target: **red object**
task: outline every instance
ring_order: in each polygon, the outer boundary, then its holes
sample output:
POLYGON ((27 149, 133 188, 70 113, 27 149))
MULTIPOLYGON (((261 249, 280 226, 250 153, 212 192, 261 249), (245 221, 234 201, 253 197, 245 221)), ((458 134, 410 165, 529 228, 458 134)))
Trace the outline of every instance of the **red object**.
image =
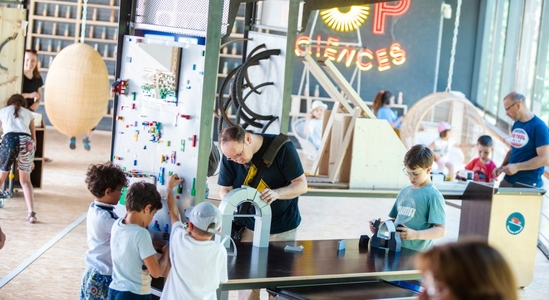
POLYGON ((195 135, 193 135, 192 147, 196 147, 197 136, 195 135))
POLYGON ((181 117, 186 119, 189 120, 190 119, 190 115, 181 115, 181 117))

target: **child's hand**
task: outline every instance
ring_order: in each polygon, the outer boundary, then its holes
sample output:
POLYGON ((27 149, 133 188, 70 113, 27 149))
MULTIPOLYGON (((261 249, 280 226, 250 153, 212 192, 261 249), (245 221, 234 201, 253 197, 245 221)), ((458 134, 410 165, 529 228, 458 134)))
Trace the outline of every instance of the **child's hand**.
POLYGON ((159 253, 162 253, 162 250, 165 245, 163 242, 155 241, 153 241, 153 246, 155 250, 159 253))
POLYGON ((168 191, 172 191, 175 186, 180 183, 184 181, 184 179, 179 177, 178 174, 174 173, 174 174, 170 176, 168 183, 168 191))
MULTIPOLYGON (((370 229, 372 233, 375 233, 375 229, 376 230, 372 221, 369 221, 369 223, 370 229)), ((378 221, 381 222, 381 219, 379 218, 378 217, 378 221)))
POLYGON ((399 232, 400 232, 400 238, 403 240, 417 240, 419 235, 418 232, 419 231, 414 230, 403 225, 399 225, 396 230, 399 232))

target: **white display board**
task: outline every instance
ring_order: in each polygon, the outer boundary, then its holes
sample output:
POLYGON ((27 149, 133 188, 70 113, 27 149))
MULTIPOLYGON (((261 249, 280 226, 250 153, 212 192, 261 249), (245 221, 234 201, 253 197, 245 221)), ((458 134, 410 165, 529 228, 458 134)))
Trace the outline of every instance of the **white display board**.
MULTIPOLYGON (((156 176, 155 183, 161 195, 165 194, 169 173, 176 173, 185 180, 181 188, 175 190, 176 201, 181 212, 186 208, 194 204, 194 189, 206 184, 206 178, 196 179, 197 163, 203 81, 205 56, 204 58, 204 45, 187 44, 176 47, 164 45, 161 41, 126 35, 122 52, 122 61, 119 80, 127 81, 127 87, 123 88, 115 108, 117 117, 113 125, 113 162, 126 170, 156 176), (153 93, 142 87, 151 86, 155 74, 169 74, 174 71, 177 83, 176 100, 169 96, 165 99, 160 99, 161 92, 157 90, 153 93), (172 59, 166 59, 166 55, 173 55, 172 59)), ((154 222, 158 219, 161 230, 169 220, 168 211, 166 207, 158 212, 149 228, 154 227, 154 222)), ((132 182, 141 178, 131 178, 132 182)))

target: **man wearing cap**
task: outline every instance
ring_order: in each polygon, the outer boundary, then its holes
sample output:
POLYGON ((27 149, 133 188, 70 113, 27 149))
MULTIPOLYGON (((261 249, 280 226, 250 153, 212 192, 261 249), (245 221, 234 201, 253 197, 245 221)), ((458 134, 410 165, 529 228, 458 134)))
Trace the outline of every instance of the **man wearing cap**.
POLYGON ((506 174, 501 184, 503 186, 509 186, 517 183, 521 183, 537 187, 543 187, 543 182, 541 177, 544 171, 544 166, 549 164, 549 130, 546 124, 532 112, 528 108, 525 102, 525 98, 522 94, 515 92, 510 92, 504 99, 503 103, 506 115, 515 121, 512 127, 511 142, 511 147, 506 156, 501 166, 494 170, 496 176, 502 173, 506 174))
MULTIPOLYGON (((278 152, 271 166, 265 170, 256 189, 261 192, 261 199, 271 205, 272 214, 271 229, 271 240, 295 240, 295 230, 301 221, 298 205, 298 196, 307 191, 307 181, 297 151, 292 143, 285 143, 278 152)), ((265 134, 256 134, 247 132, 241 127, 237 125, 223 130, 219 137, 219 144, 223 154, 218 181, 220 188, 220 197, 222 198, 234 188, 239 188, 243 185, 250 185, 251 182, 262 162, 262 158, 269 145, 277 135, 265 134)), ((244 218, 244 225, 250 230, 254 230, 254 218, 244 218)), ((251 232, 244 232, 243 240, 252 236, 251 232)))

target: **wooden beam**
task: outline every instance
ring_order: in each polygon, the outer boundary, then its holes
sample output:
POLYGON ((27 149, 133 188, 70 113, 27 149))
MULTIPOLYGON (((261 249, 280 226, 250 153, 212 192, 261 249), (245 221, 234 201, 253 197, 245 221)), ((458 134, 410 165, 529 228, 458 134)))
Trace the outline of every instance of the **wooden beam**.
POLYGON ((351 101, 356 107, 360 107, 364 116, 372 119, 376 119, 375 115, 366 104, 364 101, 351 85, 344 77, 341 73, 331 61, 329 59, 325 60, 320 60, 318 63, 345 93, 345 94, 351 101))

